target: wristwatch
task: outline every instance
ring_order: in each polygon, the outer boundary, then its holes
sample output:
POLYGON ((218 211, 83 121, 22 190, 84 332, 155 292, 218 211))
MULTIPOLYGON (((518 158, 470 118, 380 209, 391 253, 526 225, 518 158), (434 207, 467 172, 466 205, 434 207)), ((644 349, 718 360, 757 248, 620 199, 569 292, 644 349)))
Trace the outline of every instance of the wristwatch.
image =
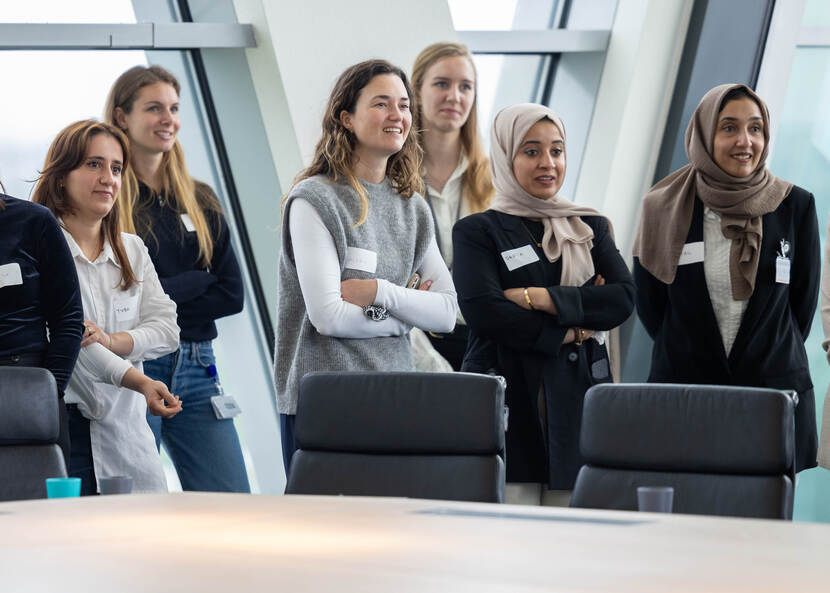
POLYGON ((368 305, 363 307, 363 311, 366 316, 371 320, 379 322, 387 319, 389 316, 388 312, 386 308, 382 306, 372 305, 368 305))

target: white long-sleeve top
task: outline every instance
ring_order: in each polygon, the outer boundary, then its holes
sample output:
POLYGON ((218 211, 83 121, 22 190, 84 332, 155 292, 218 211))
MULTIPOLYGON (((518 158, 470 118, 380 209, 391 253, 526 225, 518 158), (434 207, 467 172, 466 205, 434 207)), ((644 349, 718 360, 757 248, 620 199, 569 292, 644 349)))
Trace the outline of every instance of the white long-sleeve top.
POLYGON ((377 292, 374 303, 387 309, 391 317, 381 322, 373 321, 364 315, 362 308, 343 300, 341 294, 341 270, 334 240, 314 207, 306 199, 298 198, 292 203, 289 229, 300 286, 311 323, 320 334, 343 338, 362 338, 403 335, 413 326, 427 331, 448 332, 454 328, 457 311, 457 297, 451 276, 433 238, 428 247, 419 273, 423 281, 432 280, 432 285, 428 291, 410 289, 396 285, 384 279, 377 278, 377 292))
POLYGON ((125 290, 120 289, 121 269, 109 242, 105 242, 102 252, 94 261, 89 261, 72 236, 64 228, 64 233, 77 270, 85 318, 93 321, 107 333, 126 332, 133 338, 134 348, 125 359, 97 343, 82 348, 66 391, 65 402, 77 404, 80 412, 90 420, 90 435, 96 476, 131 475, 135 491, 166 491, 166 483, 154 438, 146 421, 146 401, 142 395, 120 385, 124 375, 131 366, 142 371, 142 360, 153 359, 173 351, 178 347, 179 337, 175 303, 164 293, 145 245, 137 235, 122 233, 121 240, 138 283, 125 290))
POLYGON ((730 264, 730 255, 732 240, 727 238, 723 235, 720 216, 708 207, 704 207, 703 224, 704 254, 704 272, 710 299, 722 339, 725 352, 728 357, 735 340, 744 314, 748 305, 748 300, 737 301, 732 295, 730 264))

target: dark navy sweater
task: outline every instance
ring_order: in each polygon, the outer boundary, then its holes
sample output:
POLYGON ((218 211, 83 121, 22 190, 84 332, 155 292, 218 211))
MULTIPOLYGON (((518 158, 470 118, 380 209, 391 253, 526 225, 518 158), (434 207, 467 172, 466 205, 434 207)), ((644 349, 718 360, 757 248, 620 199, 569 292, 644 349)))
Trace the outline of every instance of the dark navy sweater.
POLYGON ((243 285, 239 265, 230 242, 230 233, 224 217, 220 214, 204 209, 210 227, 214 245, 210 266, 204 267, 199 259, 198 240, 195 232, 187 231, 179 212, 175 210, 175 201, 158 197, 146 184, 139 182, 139 206, 142 215, 151 220, 151 230, 143 229, 139 219, 137 231, 146 244, 164 290, 176 302, 181 341, 197 342, 211 340, 217 336, 215 319, 240 312, 244 302, 243 285))
POLYGON ((43 358, 42 366, 53 373, 61 395, 71 375, 80 347, 83 330, 83 310, 75 265, 64 237, 54 216, 43 206, 0 194, 6 206, 0 213, 0 340, 0 356, 20 354, 40 354, 43 358), (18 265, 22 283, 17 281, 18 265))

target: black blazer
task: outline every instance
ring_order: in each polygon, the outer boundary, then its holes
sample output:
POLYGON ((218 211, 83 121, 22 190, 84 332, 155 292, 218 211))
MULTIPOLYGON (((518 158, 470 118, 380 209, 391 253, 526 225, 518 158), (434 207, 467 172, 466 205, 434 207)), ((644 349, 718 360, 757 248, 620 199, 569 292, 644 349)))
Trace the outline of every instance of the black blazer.
POLYGON ((562 343, 568 328, 575 327, 606 331, 621 324, 633 312, 634 286, 630 274, 609 233, 606 218, 584 217, 584 221, 595 231, 594 243, 591 253, 596 271, 606 279, 606 286, 594 287, 592 279, 582 287, 560 286, 561 260, 551 264, 531 239, 528 228, 541 238, 541 224, 492 210, 460 219, 453 228, 454 269, 453 274, 460 308, 471 331, 470 342, 462 370, 485 372, 492 367, 507 380, 506 402, 509 407, 507 439, 507 480, 513 482, 541 482, 557 489, 570 489, 582 462, 577 449, 584 391, 594 383, 609 380, 606 349, 591 339, 581 346, 562 343), (526 310, 509 301, 502 293, 506 288, 546 286, 557 308, 558 315, 526 310), (529 245, 537 254, 539 261, 508 271, 501 252, 529 245), (545 398, 538 397, 544 377, 545 398), (544 412, 545 422, 539 420, 544 412))
MULTIPOLYGON (((800 400, 796 410, 796 466, 799 471, 816 465, 817 442, 814 399, 804 343, 808 335, 817 305, 821 261, 817 220, 813 195, 794 185, 790 194, 775 211, 762 216, 763 236, 754 292, 750 298, 732 349, 727 358, 708 292, 702 262, 678 266, 674 282, 668 286, 655 278, 634 259, 634 276, 637 287, 637 310, 643 325, 654 340, 649 381, 662 382, 756 386, 796 390, 800 400), (791 265, 790 284, 776 283, 776 259, 781 240, 789 241, 791 265)), ((686 243, 703 241, 703 203, 697 199, 686 243)))

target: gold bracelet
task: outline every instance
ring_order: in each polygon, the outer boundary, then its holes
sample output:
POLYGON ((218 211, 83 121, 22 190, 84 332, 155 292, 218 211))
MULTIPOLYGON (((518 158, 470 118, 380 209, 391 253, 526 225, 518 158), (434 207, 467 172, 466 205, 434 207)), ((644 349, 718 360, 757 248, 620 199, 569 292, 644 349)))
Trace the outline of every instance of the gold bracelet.
POLYGON ((575 333, 574 343, 578 346, 582 345, 585 338, 585 333, 584 329, 580 328, 573 328, 575 333))
POLYGON ((111 350, 112 350, 112 335, 107 333, 109 341, 108 346, 107 348, 111 350))
POLYGON ((535 308, 530 297, 528 292, 528 288, 524 288, 524 289, 523 293, 526 301, 531 310, 535 310, 535 308))

